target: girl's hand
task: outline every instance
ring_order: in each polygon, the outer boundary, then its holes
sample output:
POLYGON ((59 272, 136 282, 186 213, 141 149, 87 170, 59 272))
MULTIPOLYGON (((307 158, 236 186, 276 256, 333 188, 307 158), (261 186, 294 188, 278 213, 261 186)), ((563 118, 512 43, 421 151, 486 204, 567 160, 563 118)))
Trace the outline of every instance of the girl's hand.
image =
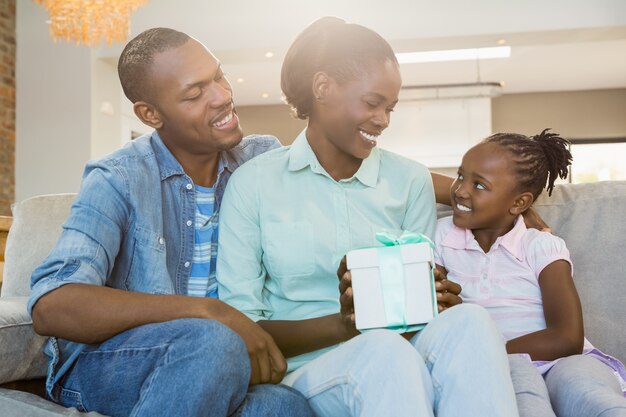
POLYGON ((434 272, 435 282, 435 287, 437 294, 438 311, 441 312, 450 307, 462 303, 462 299, 459 295, 462 289, 460 285, 447 279, 447 271, 441 265, 436 265, 436 268, 434 272))

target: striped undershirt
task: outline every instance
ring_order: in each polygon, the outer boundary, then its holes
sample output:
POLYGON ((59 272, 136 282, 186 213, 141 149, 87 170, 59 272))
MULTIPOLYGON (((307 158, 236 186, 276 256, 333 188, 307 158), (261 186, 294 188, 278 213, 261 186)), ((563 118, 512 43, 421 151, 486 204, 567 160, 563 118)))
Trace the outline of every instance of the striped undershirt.
POLYGON ((217 248, 218 226, 218 213, 215 209, 215 196, 214 189, 195 185, 196 197, 195 226, 195 238, 191 272, 188 285, 188 295, 199 297, 210 297, 217 298, 216 265, 217 248))

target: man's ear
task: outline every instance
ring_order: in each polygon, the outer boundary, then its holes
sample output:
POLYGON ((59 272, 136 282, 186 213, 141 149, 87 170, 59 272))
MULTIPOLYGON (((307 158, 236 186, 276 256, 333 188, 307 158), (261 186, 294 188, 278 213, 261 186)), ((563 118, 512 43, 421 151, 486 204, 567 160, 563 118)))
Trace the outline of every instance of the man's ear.
POLYGON ((159 129, 163 126, 163 122, 157 109, 152 105, 144 101, 136 101, 133 106, 134 112, 139 119, 145 124, 155 129, 159 129))
POLYGON ((523 213, 525 211, 533 204, 534 200, 533 194, 529 192, 524 192, 516 197, 513 204, 509 210, 509 213, 516 216, 523 213))
POLYGON ((313 77, 312 89, 314 98, 318 101, 323 102, 327 95, 330 84, 330 77, 324 72, 317 72, 313 77))

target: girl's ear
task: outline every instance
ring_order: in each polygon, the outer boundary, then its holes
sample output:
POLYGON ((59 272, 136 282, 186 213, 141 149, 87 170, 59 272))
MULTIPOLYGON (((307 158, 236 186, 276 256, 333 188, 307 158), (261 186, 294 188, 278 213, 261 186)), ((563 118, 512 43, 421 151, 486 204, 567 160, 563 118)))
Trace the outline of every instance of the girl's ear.
POLYGON ((317 72, 313 77, 312 89, 313 91, 313 96, 317 102, 318 101, 323 102, 327 96, 330 83, 330 77, 324 72, 317 72))
POLYGON ((516 197, 513 204, 509 209, 509 213, 515 216, 521 214, 529 208, 530 208, 534 201, 533 193, 528 192, 524 192, 516 197))
POLYGON ((133 108, 134 112, 139 119, 145 124, 155 129, 159 129, 163 126, 163 122, 157 109, 152 105, 146 102, 142 101, 138 101, 134 103, 133 108))

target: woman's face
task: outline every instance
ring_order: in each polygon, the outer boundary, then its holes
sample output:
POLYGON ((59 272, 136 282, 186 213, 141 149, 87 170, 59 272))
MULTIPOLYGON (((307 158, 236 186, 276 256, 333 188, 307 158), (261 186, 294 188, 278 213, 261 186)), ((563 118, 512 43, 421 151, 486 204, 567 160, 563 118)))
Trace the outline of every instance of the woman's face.
POLYGON ((373 64, 367 73, 356 79, 340 84, 332 79, 328 80, 328 86, 316 117, 311 122, 317 122, 317 127, 331 146, 332 150, 343 154, 349 158, 360 161, 368 157, 372 149, 376 146, 378 137, 389 124, 390 120, 390 115, 396 105, 401 85, 401 77, 397 64, 390 61, 382 63, 373 64))

